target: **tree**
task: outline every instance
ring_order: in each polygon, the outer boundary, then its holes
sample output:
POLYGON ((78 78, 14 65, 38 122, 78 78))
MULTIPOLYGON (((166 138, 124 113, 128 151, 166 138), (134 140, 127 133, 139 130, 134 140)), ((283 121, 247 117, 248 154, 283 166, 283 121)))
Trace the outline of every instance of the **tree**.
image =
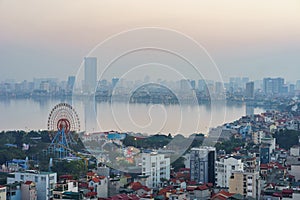
POLYGON ((280 148, 282 148, 287 149, 287 150, 293 146, 298 144, 299 142, 300 131, 288 130, 282 130, 280 131, 275 133, 274 136, 276 139, 277 144, 279 144, 280 148))

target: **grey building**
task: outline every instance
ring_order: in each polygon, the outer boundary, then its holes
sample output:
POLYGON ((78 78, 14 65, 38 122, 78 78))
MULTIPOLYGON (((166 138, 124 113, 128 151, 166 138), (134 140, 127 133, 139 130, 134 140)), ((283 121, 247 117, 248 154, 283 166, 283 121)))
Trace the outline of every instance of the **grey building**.
POLYGON ((97 81, 97 58, 95 57, 85 57, 84 60, 84 85, 83 89, 85 94, 92 94, 96 91, 97 81))
POLYGON ((216 155, 216 151, 215 147, 208 147, 202 146, 204 147, 196 148, 191 148, 190 159, 191 180, 196 182, 199 183, 213 183, 215 186, 215 167, 216 155))

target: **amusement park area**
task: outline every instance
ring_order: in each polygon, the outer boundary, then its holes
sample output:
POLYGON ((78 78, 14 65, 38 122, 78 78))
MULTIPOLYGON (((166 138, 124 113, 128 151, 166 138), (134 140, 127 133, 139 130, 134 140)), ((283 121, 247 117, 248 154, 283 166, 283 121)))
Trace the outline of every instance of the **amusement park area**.
POLYGON ((139 153, 139 150, 133 146, 124 146, 123 142, 126 138, 127 134, 114 131, 89 133, 80 130, 80 121, 78 115, 72 106, 66 103, 58 103, 50 112, 47 123, 47 130, 33 131, 8 131, 0 133, 0 145, 5 148, 0 149, 0 199, 91 199, 106 198, 110 196, 116 195, 119 190, 120 174, 119 166, 128 167, 136 165, 133 157, 139 153), (6 195, 2 191, 4 187, 6 195))

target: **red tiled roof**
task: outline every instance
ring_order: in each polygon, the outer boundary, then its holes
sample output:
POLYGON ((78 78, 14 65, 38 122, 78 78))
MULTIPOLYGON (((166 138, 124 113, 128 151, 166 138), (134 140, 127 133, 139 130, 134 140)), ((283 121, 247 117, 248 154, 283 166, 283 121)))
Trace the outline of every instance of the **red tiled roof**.
POLYGON ((213 187, 213 183, 207 183, 206 185, 209 187, 213 187))
POLYGON ((206 185, 203 185, 199 186, 195 189, 197 190, 201 190, 201 191, 209 189, 206 185))
POLYGON ((198 187, 194 186, 189 186, 185 189, 188 191, 193 191, 198 187))
POLYGON ((88 192, 88 194, 87 192, 85 196, 89 197, 94 196, 98 195, 97 194, 97 192, 88 192))
POLYGON ((219 199, 223 200, 224 199, 225 200, 234 195, 235 194, 227 192, 223 190, 213 196, 212 199, 218 198, 219 199))
POLYGON ((87 176, 94 176, 96 174, 93 172, 89 172, 88 171, 87 176))
POLYGON ((73 178, 73 176, 71 175, 63 175, 59 176, 59 179, 63 179, 72 180, 73 178))
POLYGON ((293 190, 291 189, 283 189, 282 192, 284 194, 293 194, 293 190))
POLYGON ((136 191, 137 190, 141 189, 143 185, 139 182, 135 182, 131 183, 129 187, 136 191))
POLYGON ((91 179, 93 180, 92 181, 96 183, 99 183, 100 181, 100 179, 95 177, 91 179))

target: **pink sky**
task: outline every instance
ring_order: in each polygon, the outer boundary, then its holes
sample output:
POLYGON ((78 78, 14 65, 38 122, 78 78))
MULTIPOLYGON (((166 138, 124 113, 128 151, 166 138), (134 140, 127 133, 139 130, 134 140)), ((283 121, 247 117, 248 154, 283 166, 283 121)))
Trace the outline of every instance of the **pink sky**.
POLYGON ((251 0, 214 0, 204 1, 196 0, 192 1, 166 0, 162 1, 120 0, 116 1, 110 0, 51 0, 47 1, 33 0, 22 1, 12 0, 0 0, 0 54, 0 80, 7 78, 14 78, 18 79, 42 76, 56 76, 63 79, 70 74, 76 73, 82 59, 91 49, 110 35, 132 28, 147 26, 161 27, 175 29, 192 37, 205 46, 218 63, 225 78, 231 75, 246 75, 255 78, 256 73, 255 69, 267 68, 260 74, 267 76, 269 72, 271 76, 284 75, 295 81, 298 77, 293 73, 283 72, 282 68, 293 71, 299 69, 300 61, 298 56, 300 45, 300 0, 275 0, 271 1, 251 0), (27 68, 22 74, 21 68, 27 68))

